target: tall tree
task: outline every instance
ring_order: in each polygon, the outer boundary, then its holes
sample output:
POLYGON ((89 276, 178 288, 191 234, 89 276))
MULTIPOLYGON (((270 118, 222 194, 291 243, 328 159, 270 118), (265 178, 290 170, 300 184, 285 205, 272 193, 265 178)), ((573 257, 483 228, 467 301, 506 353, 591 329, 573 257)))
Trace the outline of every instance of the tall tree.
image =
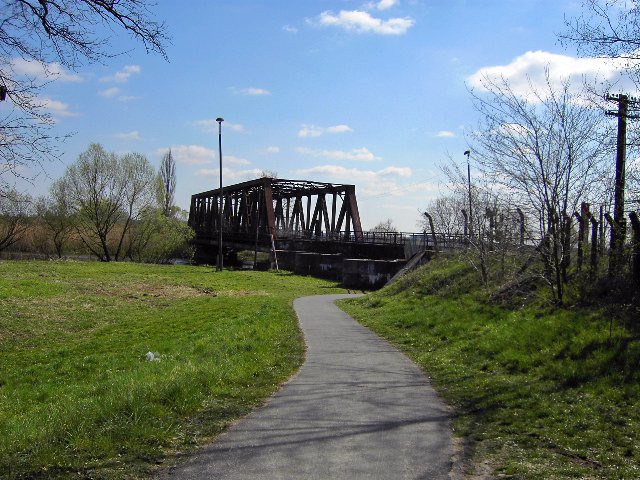
POLYGON ((581 202, 598 195, 606 156, 609 151, 611 138, 606 129, 606 120, 599 109, 590 108, 583 93, 577 92, 567 82, 558 87, 553 85, 547 73, 546 84, 540 88, 531 87, 530 95, 526 98, 516 93, 504 79, 484 78, 481 91, 473 93, 475 106, 481 117, 481 123, 471 141, 471 146, 482 174, 521 205, 523 209, 539 220, 540 235, 543 239, 540 250, 548 269, 547 278, 558 301, 562 302, 563 290, 562 267, 566 243, 564 239, 571 217, 581 202))
POLYGON ((168 217, 173 216, 175 204, 176 172, 176 165, 170 149, 163 157, 160 166, 160 171, 158 177, 158 202, 164 215, 168 217))
POLYGON ((102 146, 93 143, 86 151, 80 154, 76 162, 68 167, 63 178, 65 189, 69 196, 69 203, 72 207, 77 217, 76 228, 81 240, 88 249, 102 261, 110 261, 112 257, 112 250, 109 246, 109 235, 115 226, 121 219, 123 214, 121 206, 125 187, 118 174, 119 170, 118 159, 116 155, 105 151, 102 146))
POLYGON ((14 178, 24 176, 29 167, 60 157, 59 144, 66 136, 54 134, 51 129, 54 122, 46 107, 48 102, 39 96, 44 84, 57 78, 62 68, 74 70, 86 63, 103 61, 119 53, 111 49, 109 39, 97 32, 115 32, 123 30, 142 43, 148 52, 156 52, 166 58, 164 44, 168 41, 165 25, 152 19, 148 1, 138 0, 0 0, 0 9, 2 16, 0 23, 0 87, 6 89, 8 106, 0 116, 0 191, 6 191, 14 178), (41 81, 22 73, 20 66, 26 62, 38 64, 47 78, 41 81))
POLYGON ((143 155, 136 153, 130 153, 119 159, 121 176, 120 180, 124 185, 124 187, 121 207, 124 213, 124 221, 121 226, 121 232, 117 248, 114 256, 116 261, 120 259, 123 254, 123 249, 125 240, 129 233, 132 223, 140 219, 153 203, 153 191, 154 171, 147 159, 143 155))
POLYGON ((139 154, 128 154, 122 157, 106 151, 99 144, 91 144, 87 150, 80 155, 75 163, 68 167, 62 179, 70 207, 76 216, 75 227, 84 245, 102 261, 119 260, 125 254, 126 248, 125 242, 130 231, 132 223, 139 219, 152 202, 154 172, 146 158, 139 154))

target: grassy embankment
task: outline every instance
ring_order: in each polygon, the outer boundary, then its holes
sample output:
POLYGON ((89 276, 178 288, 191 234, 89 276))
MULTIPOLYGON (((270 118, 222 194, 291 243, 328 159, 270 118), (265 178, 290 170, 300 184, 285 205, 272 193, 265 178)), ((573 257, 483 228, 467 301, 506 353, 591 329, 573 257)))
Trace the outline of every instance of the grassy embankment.
POLYGON ((360 299, 344 301, 340 305, 358 320, 398 346, 426 370, 444 399, 455 408, 454 430, 467 440, 466 456, 470 463, 466 469, 502 474, 509 478, 543 479, 560 478, 640 478, 640 339, 638 333, 619 321, 614 321, 611 339, 609 335, 609 316, 604 309, 575 305, 570 308, 553 308, 540 293, 532 300, 499 304, 489 301, 488 290, 478 282, 478 274, 463 263, 452 259, 439 259, 406 277, 394 285, 360 299))
POLYGON ((0 478, 140 478, 208 437, 217 434, 234 419, 244 414, 275 390, 303 362, 304 348, 292 307, 292 300, 301 295, 342 292, 326 281, 267 272, 214 272, 212 268, 69 262, 4 262, 0 262, 0 478), (144 359, 148 350, 159 355, 160 362, 144 359))

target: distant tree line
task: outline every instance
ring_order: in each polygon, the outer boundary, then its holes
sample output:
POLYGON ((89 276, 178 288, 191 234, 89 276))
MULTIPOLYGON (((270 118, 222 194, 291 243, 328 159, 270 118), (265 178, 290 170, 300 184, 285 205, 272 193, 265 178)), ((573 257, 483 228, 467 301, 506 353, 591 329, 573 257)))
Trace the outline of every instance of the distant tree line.
POLYGON ((186 222, 187 214, 175 205, 176 170, 171 150, 164 155, 159 171, 155 171, 145 156, 138 153, 119 155, 106 151, 100 144, 91 144, 66 171, 62 177, 54 181, 47 196, 34 199, 27 194, 11 190, 0 197, 0 251, 10 249, 61 257, 71 254, 88 254, 102 261, 131 260, 149 262, 165 262, 174 257, 191 257, 190 241, 194 234, 186 222))

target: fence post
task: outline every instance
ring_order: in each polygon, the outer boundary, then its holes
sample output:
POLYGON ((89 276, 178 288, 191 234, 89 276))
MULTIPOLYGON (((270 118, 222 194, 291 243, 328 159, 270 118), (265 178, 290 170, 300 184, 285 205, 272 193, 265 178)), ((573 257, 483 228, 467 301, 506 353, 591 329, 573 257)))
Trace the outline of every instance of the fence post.
POLYGON ((578 221, 578 238, 577 261, 577 267, 579 271, 581 270, 583 261, 584 234, 584 221, 581 215, 576 212, 574 214, 578 221))
POLYGON ((605 253, 606 248, 605 235, 604 207, 604 205, 601 205, 599 211, 599 253, 602 257, 605 253))
POLYGON ((640 284, 640 219, 635 211, 629 214, 631 222, 632 230, 632 271, 633 277, 636 283, 640 284))
POLYGON ((597 275, 598 261, 598 252, 599 248, 598 237, 598 228, 599 222, 592 216, 590 220, 592 227, 592 232, 591 237, 592 241, 591 248, 591 275, 594 279, 597 275))
POLYGON ((466 239, 468 235, 468 217, 467 213, 465 209, 461 209, 462 214, 464 218, 464 238, 466 239))
POLYGON ((563 254, 561 264, 562 271, 563 281, 567 282, 567 270, 570 265, 571 259, 571 243, 572 221, 572 216, 563 213, 564 219, 564 223, 561 230, 562 252, 563 254))
POLYGON ((432 218, 431 216, 428 212, 424 212, 424 215, 428 220, 430 227, 432 235, 434 247, 434 251, 437 253, 438 249, 437 246, 437 242, 436 235, 432 218))
MULTIPOLYGON (((614 220, 608 212, 604 214, 605 221, 606 220, 609 225, 611 232, 613 232, 613 229, 616 228, 616 224, 614 220)), ((610 247, 609 252, 609 276, 613 276, 612 257, 615 256, 615 253, 610 247)))

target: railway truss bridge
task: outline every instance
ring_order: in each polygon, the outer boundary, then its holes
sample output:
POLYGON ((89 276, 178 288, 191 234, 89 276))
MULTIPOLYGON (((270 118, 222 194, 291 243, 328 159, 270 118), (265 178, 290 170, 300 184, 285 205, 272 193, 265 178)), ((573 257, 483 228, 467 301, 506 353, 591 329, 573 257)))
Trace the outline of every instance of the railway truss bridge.
POLYGON ((369 277, 371 286, 382 284, 397 272, 413 254, 430 250, 434 245, 430 235, 375 232, 366 232, 362 229, 354 185, 321 183, 311 181, 262 178, 225 187, 220 194, 220 188, 192 195, 188 222, 195 232, 196 263, 216 264, 219 248, 219 235, 222 228, 222 246, 226 265, 233 262, 238 251, 259 251, 271 253, 280 262, 280 267, 300 273, 317 274, 346 281, 348 271, 357 271, 360 277, 369 277), (220 219, 220 205, 222 205, 222 223, 220 219))

